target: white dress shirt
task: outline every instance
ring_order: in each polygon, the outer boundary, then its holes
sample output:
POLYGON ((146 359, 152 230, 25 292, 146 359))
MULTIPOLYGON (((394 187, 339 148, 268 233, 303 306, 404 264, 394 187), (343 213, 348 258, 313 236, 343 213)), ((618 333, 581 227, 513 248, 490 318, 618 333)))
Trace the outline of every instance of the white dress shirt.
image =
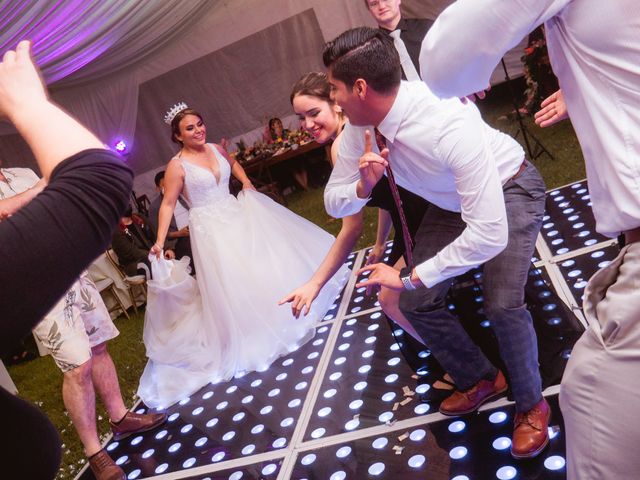
POLYGON ((590 192, 598 232, 611 236, 640 226, 640 0, 458 0, 441 14, 425 38, 421 52, 421 76, 432 90, 443 97, 462 96, 485 88, 493 69, 505 52, 541 23, 545 23, 547 43, 552 66, 562 89, 569 114, 584 153, 590 192))
MULTIPOLYGON (((460 212, 467 226, 460 236, 431 259, 417 266, 416 273, 424 284, 430 287, 444 280, 458 275, 493 258, 506 246, 508 236, 507 221, 502 185, 516 174, 523 161, 524 152, 516 141, 484 123, 476 107, 471 103, 464 105, 457 99, 441 100, 434 96, 423 82, 402 82, 394 104, 378 128, 385 137, 390 152, 389 159, 397 184, 448 211, 460 212)), ((335 217, 343 217, 358 212, 369 200, 358 198, 356 192, 359 175, 358 162, 364 151, 364 127, 355 127, 347 123, 342 135, 336 164, 325 190, 325 206, 329 214, 335 217)))
POLYGON ((39 178, 34 171, 28 168, 0 168, 0 170, 7 180, 7 182, 0 180, 0 199, 13 197, 13 196, 23 192, 34 186, 39 180, 39 178))

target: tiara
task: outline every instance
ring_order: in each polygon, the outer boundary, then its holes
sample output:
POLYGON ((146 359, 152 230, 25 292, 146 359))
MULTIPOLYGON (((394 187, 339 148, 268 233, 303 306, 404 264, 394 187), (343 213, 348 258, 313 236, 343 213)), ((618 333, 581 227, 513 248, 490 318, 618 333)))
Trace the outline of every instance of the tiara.
POLYGON ((172 122, 176 115, 183 110, 188 108, 187 104, 183 102, 179 102, 169 109, 166 113, 164 117, 164 122, 170 126, 172 122))

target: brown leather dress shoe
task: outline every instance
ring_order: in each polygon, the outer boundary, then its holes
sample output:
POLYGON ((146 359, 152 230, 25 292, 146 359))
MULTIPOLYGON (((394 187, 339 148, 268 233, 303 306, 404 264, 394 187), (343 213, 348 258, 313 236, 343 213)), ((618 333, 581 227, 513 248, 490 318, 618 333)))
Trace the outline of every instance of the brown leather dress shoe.
POLYGON ((113 433, 114 439, 117 441, 136 433, 144 432, 153 429, 162 424, 166 421, 167 417, 166 413, 140 414, 128 411, 124 418, 116 423, 110 421, 110 425, 113 433))
POLYGON ((551 412, 547 402, 544 398, 526 413, 517 413, 514 422, 514 429, 511 450, 512 456, 517 459, 533 458, 543 451, 549 442, 548 428, 551 412))
POLYGON ((440 404, 439 412, 449 416, 455 416, 467 414, 475 411, 484 403, 500 395, 506 391, 508 387, 505 377, 499 369, 498 373, 493 382, 486 380, 481 380, 469 390, 462 392, 457 390, 440 404))
POLYGON ((96 480, 126 480, 126 474, 111 458, 104 449, 89 457, 89 465, 95 476, 96 480))

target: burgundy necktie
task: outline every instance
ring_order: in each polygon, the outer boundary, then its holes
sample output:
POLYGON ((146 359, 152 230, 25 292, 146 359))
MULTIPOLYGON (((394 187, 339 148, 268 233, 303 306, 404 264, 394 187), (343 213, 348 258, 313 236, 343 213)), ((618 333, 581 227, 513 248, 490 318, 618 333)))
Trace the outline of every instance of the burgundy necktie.
MULTIPOLYGON (((407 266, 413 269, 413 256, 412 258, 413 243, 404 212, 402 207, 402 203, 398 189, 393 174, 389 160, 387 163, 386 172, 390 188, 400 219, 402 227, 402 234, 406 251, 407 266)), ((376 127, 374 130, 376 143, 381 153, 386 147, 386 139, 376 127)))

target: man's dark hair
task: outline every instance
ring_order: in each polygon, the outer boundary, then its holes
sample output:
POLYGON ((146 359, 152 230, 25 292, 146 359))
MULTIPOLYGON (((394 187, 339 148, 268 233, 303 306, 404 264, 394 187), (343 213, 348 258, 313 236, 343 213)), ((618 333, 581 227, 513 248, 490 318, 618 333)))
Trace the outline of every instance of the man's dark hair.
POLYGON ((366 27, 361 27, 346 31, 325 45, 323 53, 324 65, 329 68, 333 77, 352 87, 358 78, 362 78, 376 91, 382 93, 391 93, 400 83, 402 75, 400 60, 391 37, 378 29, 366 27))
POLYGON ((164 178, 165 174, 165 171, 161 171, 156 174, 154 179, 156 187, 159 187, 160 181, 164 178))

